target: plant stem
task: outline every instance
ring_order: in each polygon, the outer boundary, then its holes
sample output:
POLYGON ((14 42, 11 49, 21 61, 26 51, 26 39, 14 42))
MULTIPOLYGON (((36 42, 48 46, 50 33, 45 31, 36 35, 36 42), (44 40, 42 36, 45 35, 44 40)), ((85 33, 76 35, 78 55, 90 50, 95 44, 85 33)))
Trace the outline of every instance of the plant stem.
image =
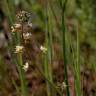
MULTIPOLYGON (((45 76, 50 82, 49 77, 49 73, 48 69, 49 71, 48 64, 48 51, 47 51, 45 55, 45 59, 44 68, 45 72, 45 76)), ((47 38, 48 34, 48 24, 47 26, 48 20, 46 20, 45 24, 46 22, 45 26, 46 25, 45 29, 46 27, 46 30, 45 33, 46 31, 45 36, 45 46, 48 50, 48 37, 47 38)), ((48 96, 51 96, 51 92, 49 83, 47 82, 49 81, 46 81, 47 93, 48 96)), ((46 14, 45 17, 48 17, 47 14, 47 6, 45 12, 46 10, 46 14)), ((46 2, 46 7, 47 5, 47 0, 46 2)), ((47 19, 48 19, 49 18, 47 18, 47 19)))
POLYGON ((48 52, 49 64, 49 68, 50 74, 49 72, 50 76, 50 79, 53 84, 53 82, 52 69, 52 65, 53 55, 52 51, 53 53, 52 46, 52 42, 53 44, 52 39, 52 29, 51 28, 52 24, 51 19, 49 7, 49 1, 48 4, 48 12, 47 10, 48 14, 48 24, 47 22, 48 30, 47 36, 48 40, 48 52))
POLYGON ((64 63, 64 72, 65 82, 67 86, 66 87, 67 96, 70 96, 69 86, 68 79, 67 64, 67 60, 66 53, 66 47, 65 34, 65 29, 64 18, 64 14, 62 12, 62 33, 63 31, 62 39, 63 47, 63 51, 64 63))
MULTIPOLYGON (((48 63, 47 54, 45 57, 44 69, 45 71, 45 76, 49 81, 49 77, 48 79, 49 76, 48 71, 48 63)), ((51 96, 50 88, 49 83, 50 82, 46 81, 47 93, 48 96, 51 96)))
MULTIPOLYGON (((6 11, 9 18, 11 24, 13 24, 14 18, 13 14, 10 12, 9 3, 7 0, 2 1, 4 2, 4 6, 6 6, 6 10, 8 11, 6 11)), ((13 5, 12 6, 13 8, 13 5)), ((12 12, 13 12, 13 11, 12 10, 12 12)))
POLYGON ((64 76, 65 82, 67 86, 66 85, 66 90, 67 96, 70 96, 70 92, 68 78, 67 65, 68 61, 67 63, 66 49, 66 41, 65 34, 66 36, 65 31, 66 31, 65 28, 65 18, 64 14, 65 8, 65 3, 64 6, 63 5, 62 6, 63 6, 62 8, 62 41, 63 47, 63 51, 64 65, 64 76), (63 8, 63 7, 64 7, 64 10, 63 8))
POLYGON ((22 53, 18 53, 18 66, 19 74, 21 82, 21 87, 22 95, 24 96, 28 96, 27 88, 26 83, 27 85, 25 78, 25 73, 22 67, 23 67, 23 66, 22 53))
POLYGON ((81 85, 80 81, 81 83, 80 78, 80 62, 79 64, 80 60, 80 50, 79 41, 79 37, 78 24, 77 25, 77 31, 76 29, 77 33, 77 47, 76 55, 77 57, 75 66, 74 64, 75 68, 75 85, 76 89, 75 87, 76 92, 76 96, 81 96, 81 90, 80 83, 81 85))

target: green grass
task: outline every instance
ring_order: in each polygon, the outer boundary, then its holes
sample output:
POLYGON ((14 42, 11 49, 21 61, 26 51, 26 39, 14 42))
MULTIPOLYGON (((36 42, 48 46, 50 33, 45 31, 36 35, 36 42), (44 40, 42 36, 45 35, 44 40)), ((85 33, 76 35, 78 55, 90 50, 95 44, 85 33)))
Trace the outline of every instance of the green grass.
MULTIPOLYGON (((20 0, 21 2, 22 7, 24 7, 24 9, 28 10, 28 11, 36 13, 36 15, 40 15, 41 17, 39 18, 43 18, 39 23, 42 22, 42 23, 41 23, 44 28, 45 26, 45 40, 44 47, 48 48, 47 49, 46 53, 44 53, 42 57, 42 61, 44 65, 44 69, 40 67, 37 64, 36 66, 38 70, 45 79, 46 80, 46 84, 47 96, 55 96, 57 92, 60 96, 64 96, 64 92, 63 94, 62 91, 56 88, 57 87, 55 83, 53 81, 53 71, 52 66, 54 58, 55 57, 53 53, 54 53, 53 46, 54 45, 53 40, 54 38, 57 39, 61 40, 62 52, 63 50, 63 52, 59 54, 63 54, 64 70, 64 81, 67 86, 66 87, 66 92, 67 96, 71 96, 70 90, 70 86, 68 80, 68 67, 71 66, 73 67, 74 75, 74 83, 75 83, 73 87, 75 86, 75 90, 76 96, 80 96, 82 95, 81 82, 80 65, 81 65, 80 56, 81 56, 80 49, 80 31, 79 27, 80 27, 78 17, 76 20, 77 23, 75 27, 76 35, 76 39, 75 41, 71 41, 72 39, 69 31, 69 33, 68 34, 66 23, 65 25, 66 17, 67 17, 66 14, 69 9, 67 10, 68 5, 66 8, 67 2, 69 3, 72 2, 67 0, 56 0, 58 6, 55 7, 60 10, 60 12, 57 12, 54 6, 55 6, 54 1, 48 0, 44 1, 46 2, 46 6, 42 7, 39 5, 37 3, 38 0, 33 3, 32 1, 20 0), (76 41, 76 48, 74 49, 72 44, 75 43, 76 41), (72 54, 70 51, 69 53, 70 45, 72 49, 72 54), (58 37, 55 38, 55 34, 55 33, 59 35, 58 37), (58 28, 58 33, 57 30, 54 30, 57 32, 53 32, 54 29, 58 28), (72 62, 69 61, 72 61, 73 65, 72 64, 68 65, 68 64, 72 62), (44 17, 45 17, 46 20, 44 21, 43 22, 44 17), (67 38, 68 41, 66 41, 66 36, 67 38), (43 11, 44 13, 44 14, 42 13, 43 11), (38 13, 41 12, 40 14, 38 13), (43 16, 44 15, 45 13, 45 16, 43 16), (44 27, 43 24, 44 22, 44 27), (69 59, 68 57, 69 55, 69 59), (40 8, 42 9, 39 9, 40 8), (43 9, 44 8, 46 9, 43 9), (60 13, 61 12, 61 15, 60 13)), ((22 67, 23 67, 24 63, 22 53, 19 53, 14 55, 13 50, 14 52, 14 47, 19 44, 19 45, 22 44, 22 39, 19 33, 15 33, 14 37, 12 34, 12 41, 9 47, 10 53, 12 53, 12 62, 18 66, 19 76, 21 83, 20 90, 18 86, 16 86, 15 82, 13 79, 14 87, 15 85, 17 91, 20 91, 23 96, 29 96, 27 84, 27 82, 25 78, 25 73, 22 67)), ((7 15, 10 22, 10 25, 14 25, 12 24, 15 23, 16 7, 14 1, 15 0, 4 0, 3 2, 6 7, 4 10, 6 14, 7 15)), ((3 64, 0 58, 0 67, 3 64)), ((73 14, 71 14, 74 18, 75 11, 73 14)), ((88 35, 87 32, 83 34, 87 34, 86 36, 88 35)), ((72 13, 74 9, 75 7, 72 9, 72 13)), ((62 55, 60 55, 61 57, 59 58, 62 58, 62 55)), ((95 66, 94 64, 94 68, 95 70, 95 66)), ((73 4, 74 6, 76 5, 74 4, 73 4)), ((82 16, 80 17, 83 18, 82 16)), ((84 22, 86 21, 81 21, 84 22)), ((78 6, 80 6, 79 4, 78 6)), ((85 14, 83 15, 85 16, 85 14)), ((85 29, 84 31, 86 31, 85 29)), ((3 73, 2 71, 1 73, 3 73)), ((18 93, 20 92, 16 92, 18 93)), ((75 4, 75 1, 74 2, 75 4)), ((86 19, 85 17, 84 18, 86 19)), ((58 45, 59 47, 59 44, 58 45)), ((3 88, 2 89, 3 91, 3 88)))

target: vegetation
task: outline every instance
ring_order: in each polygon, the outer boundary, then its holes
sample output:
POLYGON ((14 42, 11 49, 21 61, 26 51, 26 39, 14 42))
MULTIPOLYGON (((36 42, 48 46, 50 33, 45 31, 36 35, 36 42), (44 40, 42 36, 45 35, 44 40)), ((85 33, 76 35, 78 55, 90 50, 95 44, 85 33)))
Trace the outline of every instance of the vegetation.
POLYGON ((0 3, 0 60, 0 96, 96 96, 96 63, 95 65, 96 60, 95 56, 96 56, 96 39, 95 37, 96 35, 95 30, 96 32, 95 24, 96 26, 95 6, 96 2, 93 0, 55 0, 2 0, 0 3))

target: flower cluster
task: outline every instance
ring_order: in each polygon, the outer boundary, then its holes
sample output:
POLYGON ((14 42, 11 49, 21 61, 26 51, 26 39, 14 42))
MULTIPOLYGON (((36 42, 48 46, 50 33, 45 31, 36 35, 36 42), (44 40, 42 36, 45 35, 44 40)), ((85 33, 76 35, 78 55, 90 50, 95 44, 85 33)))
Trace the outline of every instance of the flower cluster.
POLYGON ((18 23, 14 24, 11 28, 11 31, 14 32, 21 32, 22 30, 22 25, 18 23))
POLYGON ((32 35, 31 33, 27 32, 28 33, 23 33, 23 36, 24 40, 30 40, 32 35))
MULTIPOLYGON (((29 32, 28 28, 32 28, 32 23, 30 18, 31 14, 25 11, 20 11, 16 16, 16 23, 14 24, 13 25, 11 28, 12 33, 18 32, 21 37, 22 41, 21 39, 23 45, 25 42, 30 40, 32 36, 31 32, 29 32)), ((14 54, 15 52, 18 56, 19 53, 23 53, 24 51, 24 47, 26 46, 20 45, 16 45, 15 50, 14 54)), ((22 68, 26 73, 29 67, 29 63, 27 61, 26 63, 22 65, 22 68)))
POLYGON ((23 22, 28 22, 29 18, 30 18, 31 14, 25 11, 20 11, 16 16, 18 22, 25 23, 23 22))

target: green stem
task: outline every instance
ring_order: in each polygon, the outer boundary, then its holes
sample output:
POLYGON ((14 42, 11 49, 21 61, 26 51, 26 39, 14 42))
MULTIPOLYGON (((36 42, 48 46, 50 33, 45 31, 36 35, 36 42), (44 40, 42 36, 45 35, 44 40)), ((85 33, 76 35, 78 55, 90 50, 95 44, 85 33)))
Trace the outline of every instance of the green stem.
MULTIPOLYGON (((63 37, 62 35, 63 39, 63 49, 64 61, 64 70, 65 82, 67 86, 66 88, 67 94, 67 96, 71 96, 70 95, 69 87, 68 78, 67 65, 67 59, 66 54, 66 50, 65 37, 65 30, 64 26, 62 27, 63 37)), ((65 19, 62 19, 62 26, 64 24, 63 20, 65 19)), ((63 18, 63 17, 62 16, 62 18, 63 18)))
POLYGON ((48 50, 48 55, 49 69, 49 76, 52 83, 53 83, 52 70, 52 56, 53 58, 52 50, 53 52, 52 47, 52 35, 51 24, 52 22, 50 20, 50 15, 49 10, 50 12, 49 7, 49 1, 48 3, 48 11, 47 9, 48 16, 47 29, 48 29, 47 36, 48 42, 47 46, 48 50))
MULTIPOLYGON (((21 86, 22 94, 24 96, 28 96, 27 86, 26 86, 25 73, 23 69, 23 62, 22 53, 18 53, 18 66, 19 74, 21 82, 21 86)), ((17 38, 17 42, 18 44, 22 44, 22 41, 23 37, 19 35, 21 35, 22 34, 16 34, 17 38)), ((22 33, 23 35, 23 23, 22 25, 22 33)))
POLYGON ((76 96, 81 96, 81 92, 80 81, 81 83, 80 78, 80 62, 79 64, 80 60, 80 48, 79 44, 80 40, 79 42, 79 37, 78 24, 77 26, 77 31, 76 29, 77 33, 77 50, 76 55, 77 57, 75 67, 75 79, 76 77, 75 81, 75 85, 76 89, 75 87, 76 91, 76 96))
MULTIPOLYGON (((47 54, 45 57, 44 69, 45 73, 45 77, 48 79, 49 79, 48 76, 49 78, 48 69, 48 63, 47 54)), ((46 81, 47 93, 48 96, 51 96, 50 88, 49 83, 50 82, 46 81)))
POLYGON ((63 50, 64 64, 64 72, 65 82, 67 86, 66 85, 66 90, 67 96, 70 96, 70 92, 69 87, 68 79, 67 66, 67 61, 66 50, 66 46, 65 33, 65 21, 64 17, 65 19, 64 15, 64 11, 62 9, 62 38, 63 50))
MULTIPOLYGON (((52 41, 51 34, 50 32, 49 34, 50 28, 49 22, 50 23, 48 19, 49 19, 49 12, 48 7, 49 5, 47 0, 46 3, 46 15, 47 19, 46 26, 46 35, 45 33, 46 38, 45 42, 47 50, 48 49, 45 59, 45 69, 44 67, 45 71, 45 74, 51 83, 53 84, 52 70, 52 45, 51 47, 52 42, 50 41, 52 41)), ((48 96, 51 96, 51 93, 53 94, 53 91, 51 92, 51 87, 47 82, 47 90, 48 96)))
POLYGON ((28 96, 27 88, 26 83, 27 85, 25 78, 25 73, 22 67, 23 67, 23 66, 22 53, 18 53, 18 66, 19 74, 21 82, 21 86, 22 96, 28 96))
MULTIPOLYGON (((45 55, 45 59, 44 57, 45 61, 44 66, 45 73, 45 77, 50 81, 49 78, 49 73, 48 69, 49 71, 48 64, 48 51, 47 51, 45 55)), ((45 46, 48 50, 48 37, 47 38, 48 34, 47 36, 48 32, 48 27, 47 22, 45 22, 46 24, 46 29, 45 33, 46 31, 45 36, 45 46)), ((47 89, 46 87, 47 91, 47 95, 50 96, 51 96, 51 92, 49 83, 47 82, 49 81, 46 81, 46 85, 47 89)), ((47 7, 46 8, 46 17, 47 15, 47 7)), ((47 3, 45 4, 47 5, 47 3)))
POLYGON ((5 9, 6 7, 6 11, 8 16, 11 23, 12 24, 13 24, 14 18, 13 19, 14 15, 13 17, 12 14, 10 11, 9 4, 7 0, 2 1, 4 2, 4 6, 6 6, 5 9))

